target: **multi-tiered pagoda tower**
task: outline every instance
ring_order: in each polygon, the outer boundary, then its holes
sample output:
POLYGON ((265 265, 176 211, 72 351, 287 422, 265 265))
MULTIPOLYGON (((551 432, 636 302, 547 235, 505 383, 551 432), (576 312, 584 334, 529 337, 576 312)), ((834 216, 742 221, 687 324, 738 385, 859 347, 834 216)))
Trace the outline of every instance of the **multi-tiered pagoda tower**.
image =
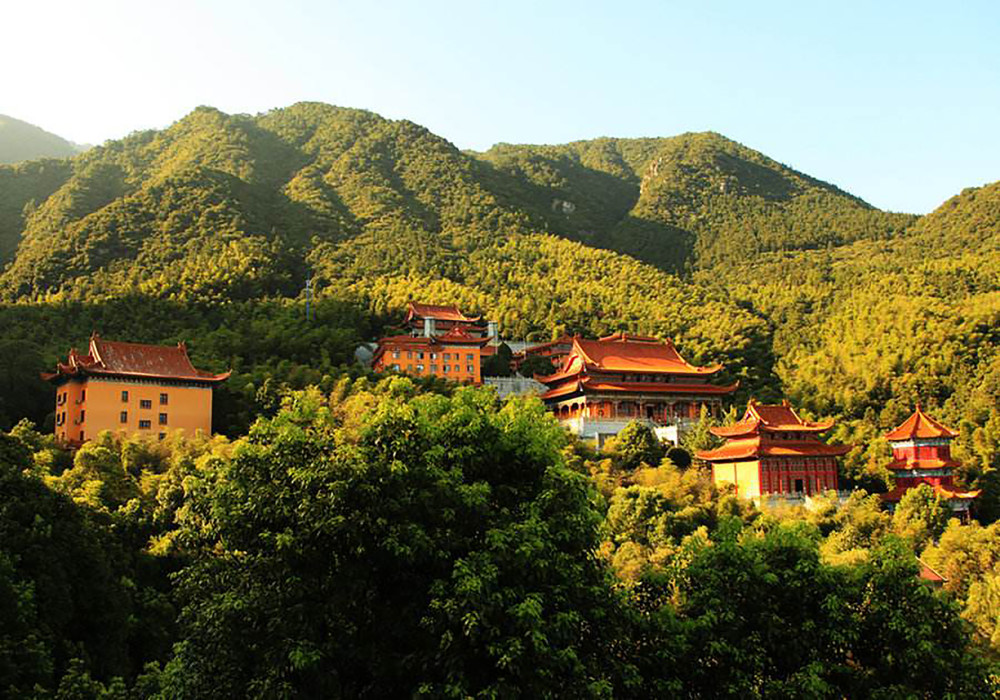
POLYGON ((893 451, 893 460, 886 466, 895 476, 895 488, 881 496, 892 511, 907 491, 921 484, 928 484, 944 499, 948 501, 951 508, 961 519, 967 519, 972 502, 979 495, 979 491, 964 491, 955 487, 952 470, 960 464, 951 457, 950 445, 957 433, 923 412, 918 403, 914 413, 899 426, 885 435, 893 451))

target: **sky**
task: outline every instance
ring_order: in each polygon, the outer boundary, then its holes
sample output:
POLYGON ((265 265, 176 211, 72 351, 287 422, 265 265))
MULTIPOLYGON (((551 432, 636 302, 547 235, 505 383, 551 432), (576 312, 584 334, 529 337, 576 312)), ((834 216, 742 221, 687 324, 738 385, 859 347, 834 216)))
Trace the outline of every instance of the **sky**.
POLYGON ((232 113, 257 113, 307 100, 368 109, 388 118, 413 120, 464 149, 484 150, 496 143, 559 143, 602 136, 668 136, 690 131, 716 131, 803 172, 836 185, 883 209, 925 214, 965 188, 1000 180, 1000 2, 767 2, 689 1, 600 2, 380 0, 376 2, 217 0, 113 1, 7 0, 0 9, 0 111, 79 143, 99 144, 137 130, 166 127, 201 104, 232 113))

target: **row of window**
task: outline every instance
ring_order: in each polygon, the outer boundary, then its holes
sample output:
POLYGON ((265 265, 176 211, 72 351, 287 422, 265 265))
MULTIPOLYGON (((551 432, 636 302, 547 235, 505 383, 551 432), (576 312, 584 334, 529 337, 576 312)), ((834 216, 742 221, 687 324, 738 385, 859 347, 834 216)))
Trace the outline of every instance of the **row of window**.
MULTIPOLYGON (((442 353, 440 358, 444 361, 459 361, 461 357, 461 353, 442 353)), ((438 359, 439 353, 435 352, 425 353, 425 351, 416 351, 416 359, 423 360, 426 354, 429 354, 429 359, 434 360, 438 359)), ((392 352, 393 359, 400 359, 402 352, 398 349, 394 349, 392 352)), ((466 362, 474 362, 475 358, 475 354, 471 353, 466 353, 466 362)), ((414 359, 414 351, 406 351, 406 359, 414 359)))
MULTIPOLYGON (((168 405, 169 397, 167 393, 159 393, 159 404, 162 406, 168 405)), ((152 407, 152 400, 146 399, 142 399, 140 402, 140 408, 149 409, 152 407)), ((121 401, 126 404, 129 400, 129 390, 121 390, 121 401)))
MULTIPOLYGON (((461 374, 461 365, 445 365, 441 366, 441 373, 445 374, 449 374, 453 373, 457 374, 461 374)), ((425 365, 421 364, 406 364, 405 371, 421 373, 425 372, 425 365)), ((439 366, 433 363, 430 367, 430 374, 438 374, 439 366)), ((469 374, 475 374, 475 367, 472 365, 466 365, 466 372, 469 374)), ((399 364, 393 364, 390 368, 396 371, 404 371, 403 367, 399 364)))
POLYGON ((766 471, 788 471, 800 469, 834 469, 836 464, 833 459, 825 457, 817 458, 800 458, 784 460, 762 460, 762 468, 766 471))
MULTIPOLYGON (((168 425, 168 413, 159 413, 158 420, 159 425, 168 425)), ((147 419, 141 419, 139 422, 139 429, 149 429, 151 426, 151 421, 147 419)), ((128 411, 120 411, 120 423, 124 424, 128 423, 128 411)))

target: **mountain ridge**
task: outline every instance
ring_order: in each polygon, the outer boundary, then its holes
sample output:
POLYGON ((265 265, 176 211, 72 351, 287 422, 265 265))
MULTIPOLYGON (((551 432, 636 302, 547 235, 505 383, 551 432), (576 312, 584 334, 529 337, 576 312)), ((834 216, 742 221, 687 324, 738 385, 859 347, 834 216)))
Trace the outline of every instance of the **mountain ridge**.
POLYGON ((28 122, 6 115, 0 114, 0 164, 12 164, 45 158, 67 158, 87 150, 91 146, 77 144, 28 122))

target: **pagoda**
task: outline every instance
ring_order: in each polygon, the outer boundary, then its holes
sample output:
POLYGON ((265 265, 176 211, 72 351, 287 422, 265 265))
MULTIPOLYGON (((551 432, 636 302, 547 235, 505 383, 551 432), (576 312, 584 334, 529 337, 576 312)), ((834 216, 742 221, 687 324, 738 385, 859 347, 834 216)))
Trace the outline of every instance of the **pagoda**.
POLYGON ((810 422, 802 420, 785 400, 781 405, 763 405, 751 399, 741 420, 731 425, 711 429, 712 433, 726 440, 725 444, 716 449, 697 452, 695 457, 711 464, 714 484, 731 489, 740 497, 757 501, 767 496, 800 497, 838 489, 837 459, 852 448, 848 445, 827 445, 819 437, 833 426, 833 422, 810 422))
POLYGON ((56 387, 55 420, 55 436, 69 445, 79 445, 104 430, 125 433, 165 437, 168 431, 183 430, 191 434, 198 432, 211 433, 213 388, 230 376, 230 372, 216 374, 194 368, 188 356, 186 345, 162 346, 104 340, 94 333, 90 340, 87 354, 71 348, 66 361, 57 364, 56 371, 40 375, 56 387))
POLYGON ((396 371, 419 376, 436 376, 457 381, 478 384, 482 383, 482 360, 495 352, 497 337, 497 323, 465 315, 456 306, 442 306, 409 302, 406 316, 403 321, 401 334, 383 337, 378 341, 372 362, 376 371, 396 371))
POLYGON ((671 341, 620 333, 594 340, 573 336, 569 352, 558 355, 559 365, 554 374, 534 377, 548 388, 541 398, 555 415, 573 432, 600 445, 608 438, 615 435, 632 420, 640 420, 655 427, 674 426, 673 434, 664 433, 662 437, 676 441, 676 425, 697 420, 704 405, 714 416, 720 414, 723 398, 734 392, 739 383, 719 386, 709 382, 722 366, 702 367, 691 365, 682 358, 671 341))
POLYGON ((951 508, 963 520, 968 518, 970 506, 981 491, 964 491, 955 487, 951 470, 960 464, 951 457, 950 446, 957 433, 923 412, 918 403, 914 413, 899 426, 885 435, 893 451, 893 460, 886 466, 894 474, 895 488, 880 496, 893 511, 907 490, 922 484, 928 484, 951 508))

